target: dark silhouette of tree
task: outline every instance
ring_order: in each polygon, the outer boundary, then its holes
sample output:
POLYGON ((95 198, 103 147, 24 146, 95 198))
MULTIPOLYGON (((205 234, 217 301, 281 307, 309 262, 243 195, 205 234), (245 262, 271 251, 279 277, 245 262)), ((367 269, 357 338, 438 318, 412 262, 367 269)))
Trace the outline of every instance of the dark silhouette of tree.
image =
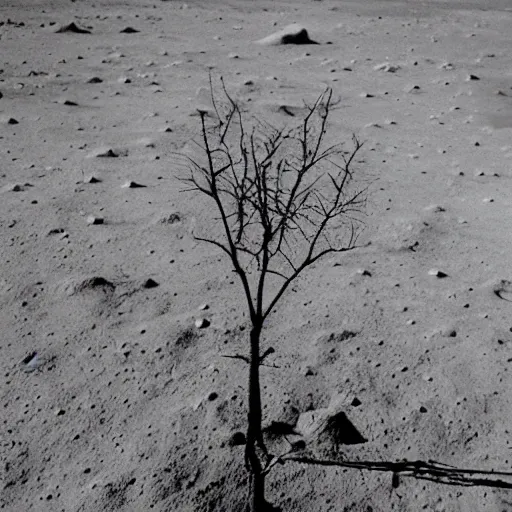
POLYGON ((201 123, 201 159, 185 156, 189 173, 181 179, 188 185, 187 190, 201 193, 209 197, 215 205, 221 232, 219 237, 194 234, 196 239, 216 246, 228 256, 243 288, 251 323, 248 355, 237 354, 229 356, 246 362, 249 367, 247 424, 245 460, 251 479, 248 507, 249 512, 262 512, 275 509, 265 500, 265 478, 275 459, 267 450, 262 431, 262 409, 260 385, 260 367, 274 351, 273 346, 262 350, 262 330, 265 322, 289 287, 306 269, 328 254, 345 252, 357 249, 368 187, 362 180, 354 180, 356 157, 363 146, 354 135, 349 151, 342 143, 327 144, 327 136, 329 116, 334 106, 332 89, 326 89, 312 105, 305 105, 305 114, 298 126, 278 128, 266 122, 252 118, 249 122, 239 103, 231 97, 221 79, 224 102, 217 101, 210 76, 212 109, 198 110, 201 123))

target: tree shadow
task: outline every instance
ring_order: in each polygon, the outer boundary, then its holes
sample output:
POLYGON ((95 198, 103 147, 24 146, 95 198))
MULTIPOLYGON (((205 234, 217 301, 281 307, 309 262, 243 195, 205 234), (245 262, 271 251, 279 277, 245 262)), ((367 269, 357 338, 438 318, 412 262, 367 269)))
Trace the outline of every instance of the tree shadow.
POLYGON ((414 478, 420 480, 428 480, 439 484, 468 487, 487 487, 507 489, 512 489, 512 472, 458 468, 431 460, 427 461, 409 461, 405 460, 396 462, 384 461, 341 461, 318 459, 293 455, 282 457, 282 463, 293 462, 311 465, 340 467, 362 470, 384 472, 391 472, 393 476, 393 487, 398 488, 400 481, 400 477, 414 478))

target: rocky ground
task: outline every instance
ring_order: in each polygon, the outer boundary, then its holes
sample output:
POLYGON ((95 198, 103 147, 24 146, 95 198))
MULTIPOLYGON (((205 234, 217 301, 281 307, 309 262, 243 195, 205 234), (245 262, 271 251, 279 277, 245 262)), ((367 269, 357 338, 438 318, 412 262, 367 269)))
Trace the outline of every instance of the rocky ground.
MULTIPOLYGON (((199 130, 198 105, 204 103, 209 71, 224 78, 231 94, 258 116, 276 123, 296 123, 308 103, 329 85, 341 102, 330 123, 330 135, 349 142, 352 132, 365 142, 359 163, 360 175, 373 180, 362 249, 326 258, 309 270, 283 299, 264 331, 265 344, 276 348, 271 362, 280 369, 263 368, 265 426, 284 421, 304 436, 309 454, 354 460, 433 460, 460 467, 510 471, 512 324, 512 55, 512 9, 509 2, 323 1, 107 1, 13 0, 0 6, 0 408, 1 510, 16 512, 169 511, 242 511, 246 482, 242 449, 232 434, 245 429, 246 366, 221 355, 245 351, 249 326, 240 285, 221 252, 194 240, 192 230, 213 229, 212 206, 205 198, 184 193, 176 152, 189 151, 199 130), (293 22, 305 26, 316 45, 272 45, 255 43, 293 22), (346 430, 317 435, 322 418, 349 420, 365 442, 344 446, 346 430)), ((511 491, 476 487, 456 487, 405 478, 393 489, 391 475, 286 463, 269 476, 269 498, 285 511, 512 511, 511 491)), ((267 441, 277 453, 287 442, 275 432, 267 441)))

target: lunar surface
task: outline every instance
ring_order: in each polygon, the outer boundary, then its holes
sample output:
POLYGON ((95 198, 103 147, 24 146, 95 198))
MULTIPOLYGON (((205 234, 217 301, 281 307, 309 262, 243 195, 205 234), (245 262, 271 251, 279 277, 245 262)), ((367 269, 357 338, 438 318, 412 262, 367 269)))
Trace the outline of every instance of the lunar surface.
MULTIPOLYGON (((292 448, 318 459, 346 461, 431 461, 459 468, 504 472, 500 479, 512 486, 512 10, 510 1, 274 0, 122 0, 4 0, 0 9, 0 509, 7 512, 148 512, 245 511, 248 477, 244 466, 248 365, 225 354, 248 354, 249 319, 242 287, 223 251, 193 238, 219 225, 212 200, 184 190, 179 154, 195 155, 201 127, 198 111, 209 108, 209 77, 223 77, 228 91, 250 115, 279 126, 299 124, 306 108, 329 86, 338 102, 327 127, 330 139, 349 143, 353 133, 365 144, 358 155, 356 179, 371 181, 361 248, 321 259, 294 282, 266 322, 262 347, 275 349, 261 369, 265 436, 274 455, 292 448)), ((267 478, 267 498, 284 512, 371 511, 511 512, 511 489, 457 485, 375 471, 288 463, 275 465, 267 478)))

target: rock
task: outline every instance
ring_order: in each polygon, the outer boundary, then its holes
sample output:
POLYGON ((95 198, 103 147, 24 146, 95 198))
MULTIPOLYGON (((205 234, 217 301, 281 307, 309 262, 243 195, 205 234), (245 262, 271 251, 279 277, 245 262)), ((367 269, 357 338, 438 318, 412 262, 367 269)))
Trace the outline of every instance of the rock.
POLYGON ((209 309, 209 305, 207 304, 204 304, 200 305, 198 309, 201 310, 207 310, 209 309))
POLYGON ((181 222, 181 217, 179 213, 177 212, 169 212, 171 213, 166 213, 158 214, 155 218, 153 222, 155 224, 175 224, 181 222))
POLYGON ((211 392, 208 396, 208 401, 215 401, 218 397, 218 393, 214 392, 211 392))
POLYGON ((127 181, 120 187, 123 188, 145 188, 146 186, 147 185, 140 184, 134 181, 127 181))
POLYGON ((91 215, 87 217, 87 223, 90 225, 97 225, 104 224, 104 218, 102 217, 98 217, 91 215))
POLYGON ((304 368, 303 372, 305 376, 314 376, 317 374, 316 370, 312 367, 308 365, 304 368))
POLYGON ((53 228, 55 229, 51 229, 47 234, 49 236, 60 234, 66 233, 64 232, 66 231, 62 228, 53 228))
POLYGON ((155 288, 159 286, 159 283, 158 283, 154 280, 152 278, 148 278, 143 284, 143 287, 147 289, 155 288))
POLYGON ((92 175, 91 176, 85 177, 83 181, 84 183, 89 184, 100 183, 101 181, 101 180, 92 175))
POLYGON ((420 91, 421 89, 419 85, 412 85, 406 87, 405 90, 406 93, 416 93, 420 91))
POLYGON ((477 81, 481 79, 478 76, 473 74, 469 74, 466 80, 469 81, 477 81))
POLYGON ((102 81, 104 80, 99 77, 95 76, 90 78, 89 78, 86 83, 95 84, 100 83, 104 82, 102 81))
POLYGON ((66 98, 62 98, 58 100, 57 99, 57 103, 68 106, 78 106, 78 103, 73 101, 66 98))
POLYGON ((111 148, 100 148, 92 152, 90 156, 94 157, 103 158, 116 158, 120 155, 119 154, 111 148))
POLYGON ((33 372, 43 364, 43 363, 36 351, 34 351, 27 355, 21 362, 22 367, 24 372, 29 373, 33 372))
POLYGON ((383 71, 387 72, 394 73, 400 69, 401 69, 399 65, 392 65, 392 64, 388 62, 384 62, 375 66, 374 67, 373 69, 377 71, 383 71))
POLYGON ((130 26, 128 26, 126 27, 120 31, 120 33, 124 33, 131 34, 140 32, 140 31, 130 26))
POLYGON ((3 116, 0 118, 0 121, 4 124, 14 125, 19 124, 19 121, 13 117, 3 116))
POLYGON ((316 439, 320 441, 326 441, 335 447, 342 445, 349 445, 366 443, 367 441, 352 423, 343 411, 337 412, 327 409, 320 409, 305 412, 300 415, 295 429, 306 439, 316 439))
POLYGON ((80 27, 73 22, 70 23, 62 26, 55 31, 57 33, 74 33, 87 34, 91 34, 91 31, 87 29, 80 27))
POLYGON ((429 212, 438 213, 444 212, 446 211, 445 207, 436 204, 432 204, 424 208, 424 210, 429 212))
POLYGON ((244 433, 238 431, 233 433, 230 437, 228 441, 228 445, 232 447, 237 446, 245 445, 246 443, 246 437, 244 433))
POLYGON ((433 276, 440 278, 444 278, 448 276, 447 274, 443 272, 438 269, 434 268, 433 268, 428 271, 428 275, 433 276))
POLYGON ((57 416, 61 416, 65 414, 65 410, 59 408, 54 411, 54 414, 57 416))
POLYGON ((427 409, 423 406, 422 406, 419 408, 419 412, 422 413, 426 413, 427 411, 427 409))
POLYGON ((297 45, 310 44, 318 44, 318 43, 310 39, 307 30, 303 27, 297 24, 292 24, 256 42, 259 44, 266 45, 280 45, 293 44, 297 45))
POLYGON ((501 299, 512 302, 512 282, 508 280, 501 280, 492 286, 492 290, 495 295, 501 299))
POLYGON ((195 320, 195 327, 199 329, 203 329, 208 327, 209 325, 210 327, 210 322, 208 319, 204 318, 200 318, 195 320))
POLYGON ((29 187, 33 186, 31 184, 27 183, 23 184, 18 183, 14 184, 6 185, 3 189, 4 191, 11 192, 21 192, 26 191, 29 187))
POLYGON ((371 277, 372 276, 371 272, 366 269, 362 268, 356 270, 356 273, 360 275, 365 276, 371 277))
POLYGON ((363 403, 356 397, 355 396, 351 403, 351 406, 356 407, 360 406, 363 403))

